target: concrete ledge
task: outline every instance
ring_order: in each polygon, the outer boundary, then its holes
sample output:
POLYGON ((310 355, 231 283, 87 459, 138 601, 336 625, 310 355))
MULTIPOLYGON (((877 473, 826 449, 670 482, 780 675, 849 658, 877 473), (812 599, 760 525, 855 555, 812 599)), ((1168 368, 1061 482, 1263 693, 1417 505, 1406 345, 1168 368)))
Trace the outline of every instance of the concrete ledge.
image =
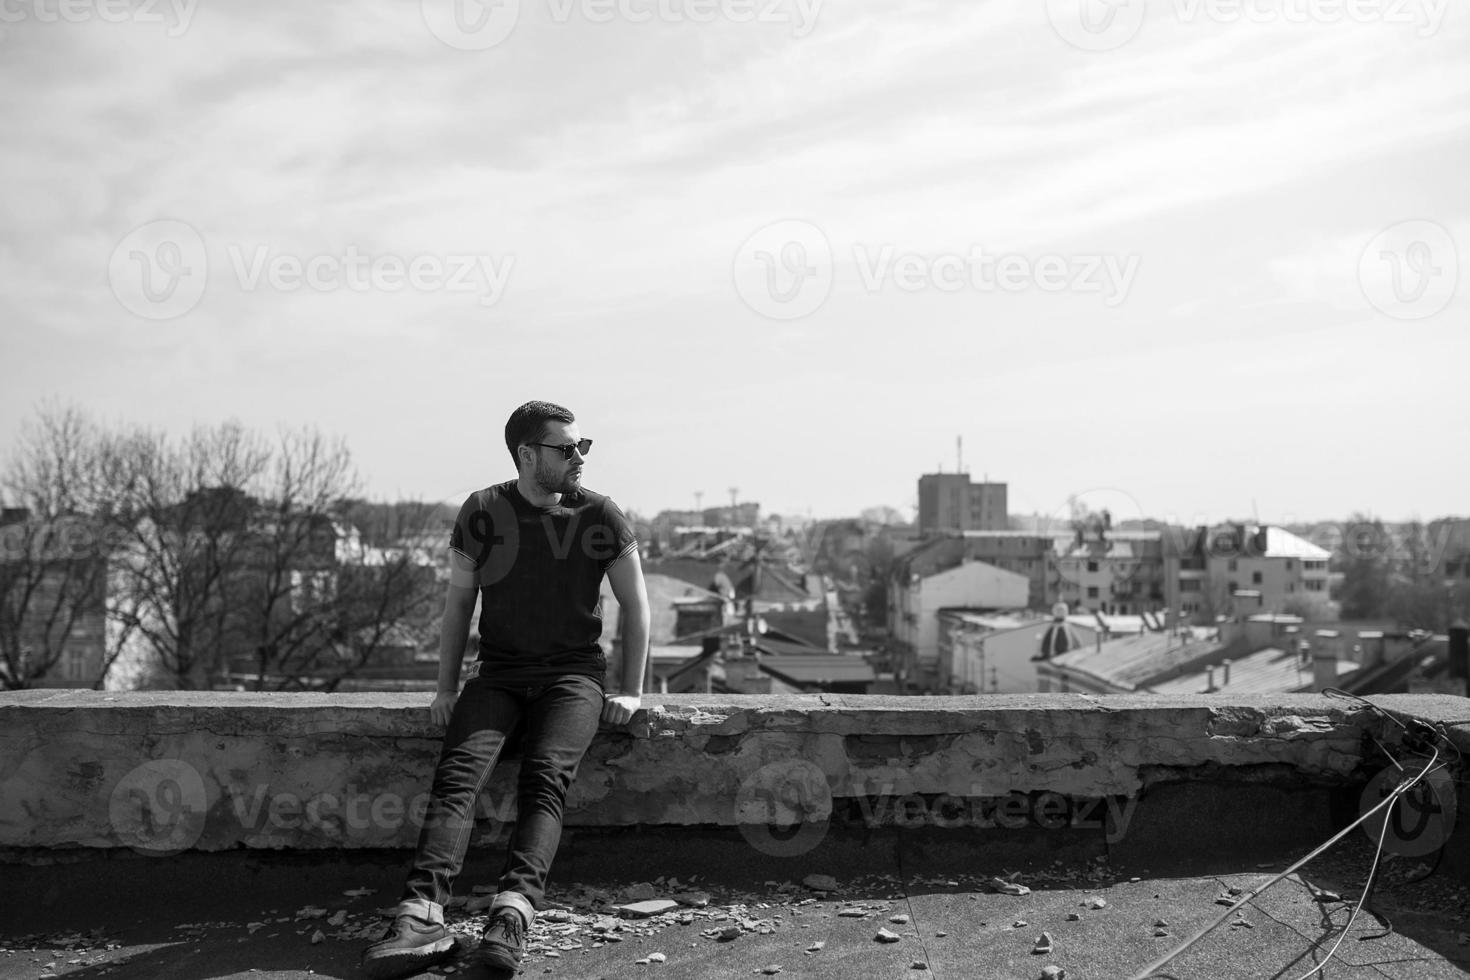
MULTIPOLYGON (((896 822, 972 801, 1047 795, 1065 801, 1135 798, 1152 786, 1194 780, 1265 784, 1283 789, 1362 783, 1373 747, 1364 734, 1389 735, 1375 711, 1316 695, 1244 698, 1054 695, 933 698, 812 695, 799 697, 659 696, 626 729, 602 731, 585 760, 569 801, 569 827, 825 825, 837 811, 906 799, 896 822)), ((400 848, 413 846, 440 739, 420 694, 278 694, 159 692, 30 691, 0 694, 0 848, 133 848, 152 853, 235 848, 400 848)), ((1445 696, 1387 696, 1374 700, 1396 713, 1440 724, 1470 753, 1470 700, 1445 696)), ((493 836, 513 819, 514 766, 505 766, 482 798, 482 831, 493 836)))

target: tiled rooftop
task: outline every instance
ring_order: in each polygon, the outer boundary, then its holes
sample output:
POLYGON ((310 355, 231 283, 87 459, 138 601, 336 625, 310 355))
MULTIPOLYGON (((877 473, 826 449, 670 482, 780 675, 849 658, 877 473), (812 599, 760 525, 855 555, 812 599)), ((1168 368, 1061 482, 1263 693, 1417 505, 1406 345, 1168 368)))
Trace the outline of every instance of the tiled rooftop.
MULTIPOLYGON (((1232 660, 1227 683, 1223 666, 1215 665, 1212 674, 1202 669, 1185 674, 1173 679, 1148 685, 1151 691, 1162 694, 1206 693, 1213 677, 1212 693, 1251 695, 1308 690, 1314 687, 1313 665, 1309 662, 1304 664, 1298 654, 1272 647, 1268 647, 1232 660)), ((1350 674, 1359 669, 1359 664, 1346 660, 1332 662, 1339 676, 1350 674)))
POLYGON ((1084 644, 1081 648, 1053 657, 1051 663, 1094 676, 1108 683, 1126 689, 1135 689, 1167 671, 1223 648, 1217 641, 1190 639, 1187 643, 1171 633, 1144 633, 1121 637, 1103 642, 1100 647, 1084 644))

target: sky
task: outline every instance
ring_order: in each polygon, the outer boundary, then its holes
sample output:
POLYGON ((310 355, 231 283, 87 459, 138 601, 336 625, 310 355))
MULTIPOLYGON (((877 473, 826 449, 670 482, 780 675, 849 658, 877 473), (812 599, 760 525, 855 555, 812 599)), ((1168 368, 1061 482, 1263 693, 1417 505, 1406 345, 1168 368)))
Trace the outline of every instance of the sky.
POLYGON ((1392 520, 1467 513, 1470 310, 1470 10, 1439 0, 932 0, 439 0, 304 4, 191 0, 3 0, 0 20, 0 460, 42 402, 72 403, 106 423, 138 423, 176 432, 233 419, 265 432, 306 424, 346 440, 370 497, 451 500, 514 475, 502 440, 505 418, 526 399, 567 405, 594 443, 584 482, 638 513, 754 499, 766 513, 842 517, 876 505, 913 508, 919 474, 943 470, 1008 484, 1012 513, 1064 513, 1069 498, 1110 502, 1116 518, 1323 520, 1364 511, 1392 520))

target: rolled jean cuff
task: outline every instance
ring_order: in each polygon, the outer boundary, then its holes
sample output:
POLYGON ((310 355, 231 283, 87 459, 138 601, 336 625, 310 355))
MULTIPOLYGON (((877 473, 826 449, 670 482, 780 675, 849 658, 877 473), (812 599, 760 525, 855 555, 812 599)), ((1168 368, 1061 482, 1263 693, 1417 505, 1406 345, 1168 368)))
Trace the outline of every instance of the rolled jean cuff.
POLYGON ((527 928, 533 923, 536 915, 536 910, 528 898, 520 893, 512 891, 502 891, 497 893, 491 904, 492 915, 497 908, 508 907, 513 908, 521 914, 527 928))
POLYGON ((399 903, 396 914, 400 915, 407 914, 436 925, 444 925, 444 919, 443 907, 438 903, 423 899, 407 899, 399 903))

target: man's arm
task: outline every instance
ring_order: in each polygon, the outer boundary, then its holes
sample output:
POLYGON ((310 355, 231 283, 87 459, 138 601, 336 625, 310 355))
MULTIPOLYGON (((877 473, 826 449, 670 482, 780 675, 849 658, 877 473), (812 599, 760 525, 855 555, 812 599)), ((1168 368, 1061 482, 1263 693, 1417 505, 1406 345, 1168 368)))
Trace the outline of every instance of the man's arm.
POLYGON ((608 581, 620 606, 622 662, 622 693, 607 698, 602 715, 603 720, 611 724, 626 724, 641 706, 641 696, 648 653, 650 626, 650 611, 639 553, 635 548, 615 562, 608 571, 608 581))
POLYGON ((458 695, 460 673, 471 620, 478 593, 477 588, 456 584, 452 579, 447 588, 441 630, 441 640, 436 694, 430 706, 431 719, 437 724, 447 726, 458 695))

